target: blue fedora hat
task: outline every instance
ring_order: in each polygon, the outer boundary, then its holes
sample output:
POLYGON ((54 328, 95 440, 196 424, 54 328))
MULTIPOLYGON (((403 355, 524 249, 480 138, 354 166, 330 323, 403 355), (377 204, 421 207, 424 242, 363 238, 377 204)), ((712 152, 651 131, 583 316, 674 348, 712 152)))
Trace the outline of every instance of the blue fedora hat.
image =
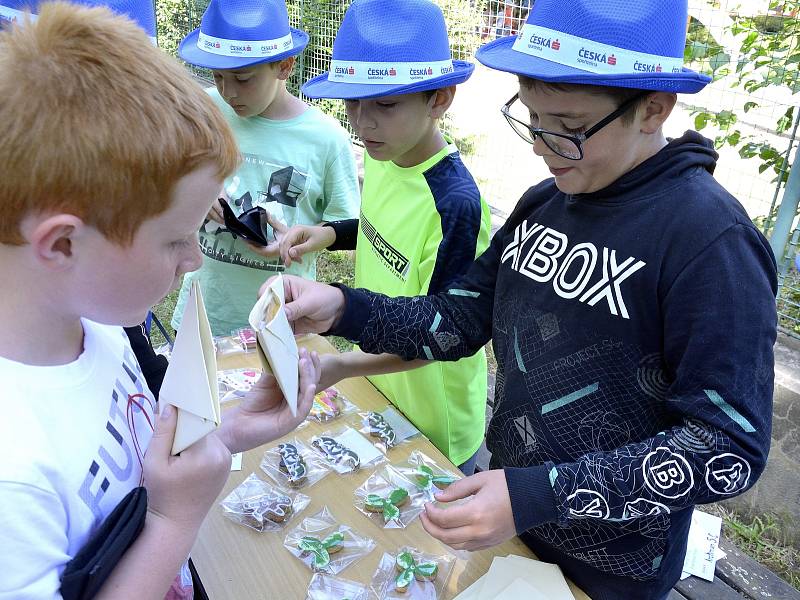
POLYGON ((304 95, 313 98, 360 99, 431 90, 459 84, 467 80, 474 70, 474 65, 463 61, 452 60, 444 17, 440 8, 428 0, 355 0, 347 10, 334 43, 330 70, 306 82, 301 88, 304 95))
POLYGON ((310 39, 305 32, 290 27, 284 0, 211 0, 202 18, 200 27, 188 35, 179 45, 179 54, 185 61, 197 66, 220 70, 241 68, 265 62, 275 62, 302 52, 310 39))
POLYGON ((491 68, 549 82, 612 86, 682 93, 697 93, 710 82, 712 78, 683 67, 683 60, 688 14, 687 0, 536 0, 525 24, 517 36, 504 37, 482 46, 476 54, 477 60, 491 68))
MULTIPOLYGON (((104 6, 119 14, 126 16, 140 25, 154 43, 156 38, 156 20, 153 1, 149 0, 69 0, 76 4, 87 6, 104 6)), ((0 0, 0 22, 4 20, 13 20, 20 17, 26 11, 30 12, 34 18, 43 2, 36 0, 0 0)))

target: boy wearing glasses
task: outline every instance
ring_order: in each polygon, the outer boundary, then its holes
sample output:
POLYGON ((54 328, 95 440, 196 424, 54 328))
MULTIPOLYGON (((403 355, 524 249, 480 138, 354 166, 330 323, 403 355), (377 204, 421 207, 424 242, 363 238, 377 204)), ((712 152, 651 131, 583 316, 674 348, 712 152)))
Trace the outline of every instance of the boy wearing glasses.
POLYGON ((498 362, 496 409, 487 434, 493 469, 459 481, 437 496, 444 503, 471 496, 470 502, 444 509, 429 504, 421 520, 429 534, 456 548, 485 549, 518 533, 542 560, 554 562, 594 599, 664 599, 681 574, 693 505, 728 499, 752 487, 764 468, 769 448, 772 408, 776 270, 770 247, 739 204, 712 176, 717 156, 708 140, 693 132, 669 141, 661 131, 676 102, 676 92, 697 93, 709 79, 682 67, 687 9, 684 1, 576 0, 537 0, 520 37, 492 41, 476 55, 485 65, 519 75, 520 94, 502 110, 555 176, 531 188, 466 276, 435 297, 391 299, 359 290, 288 280, 288 312, 298 331, 330 332, 356 340, 366 352, 391 352, 412 360, 431 354, 436 360, 456 360, 492 339, 498 362), (523 105, 527 115, 514 117, 514 108, 523 105))

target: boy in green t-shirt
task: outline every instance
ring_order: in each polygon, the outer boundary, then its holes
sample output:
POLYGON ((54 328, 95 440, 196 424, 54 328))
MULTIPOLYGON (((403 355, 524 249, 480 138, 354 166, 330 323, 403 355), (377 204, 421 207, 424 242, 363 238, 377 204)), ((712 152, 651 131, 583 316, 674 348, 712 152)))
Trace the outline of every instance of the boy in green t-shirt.
MULTIPOLYGON (((255 207, 265 208, 270 218, 264 236, 273 240, 272 228, 356 217, 359 203, 358 179, 348 134, 336 121, 292 95, 285 86, 296 59, 308 42, 308 34, 290 27, 284 0, 255 1, 212 0, 202 19, 201 26, 183 40, 178 53, 191 64, 212 69, 215 85, 208 93, 223 112, 236 137, 244 161, 236 173, 225 182, 222 194, 236 216, 255 207)), ((268 276, 286 270, 279 261, 276 243, 262 248, 235 237, 223 224, 221 204, 216 202, 200 232, 200 244, 205 256, 201 269, 185 277, 172 322, 177 330, 192 280, 197 279, 201 285, 214 335, 226 335, 245 325, 260 284, 268 276)), ((313 279, 316 275, 314 258, 291 267, 286 272, 313 279)))
MULTIPOLYGON (((319 227, 294 227, 282 236, 280 246, 285 264, 292 265, 306 252, 329 249, 356 249, 356 285, 392 296, 434 294, 448 288, 489 244, 490 220, 488 207, 451 141, 441 133, 438 123, 452 103, 456 85, 468 79, 474 69, 471 64, 451 59, 446 26, 441 10, 429 0, 357 0, 349 7, 335 41, 330 71, 306 83, 302 89, 306 96, 344 99, 349 121, 366 148, 363 196, 360 219, 328 223, 319 227), (376 21, 386 35, 374 35, 376 21)), ((364 375, 424 433, 454 463, 470 474, 474 469, 475 456, 484 436, 486 389, 486 357, 483 350, 456 363, 407 362, 392 355, 375 356, 357 352, 324 358, 322 383, 330 385, 343 378, 364 375), (411 372, 393 372, 421 366, 411 372)))

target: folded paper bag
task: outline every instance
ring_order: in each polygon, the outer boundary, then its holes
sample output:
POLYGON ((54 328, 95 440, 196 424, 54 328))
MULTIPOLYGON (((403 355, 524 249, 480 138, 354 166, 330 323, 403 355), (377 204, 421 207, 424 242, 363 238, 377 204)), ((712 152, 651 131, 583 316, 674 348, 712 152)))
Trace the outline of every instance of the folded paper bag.
POLYGON ((203 302, 199 284, 194 280, 190 289, 179 330, 176 337, 169 365, 160 392, 160 401, 177 407, 178 415, 172 454, 179 453, 218 427, 221 419, 218 392, 216 356, 210 327, 203 302))
POLYGON ((257 335, 259 357, 265 370, 273 373, 293 415, 296 415, 299 379, 298 365, 299 361, 298 350, 295 338, 284 309, 285 299, 283 277, 278 275, 260 298, 250 313, 249 320, 251 326, 257 335))

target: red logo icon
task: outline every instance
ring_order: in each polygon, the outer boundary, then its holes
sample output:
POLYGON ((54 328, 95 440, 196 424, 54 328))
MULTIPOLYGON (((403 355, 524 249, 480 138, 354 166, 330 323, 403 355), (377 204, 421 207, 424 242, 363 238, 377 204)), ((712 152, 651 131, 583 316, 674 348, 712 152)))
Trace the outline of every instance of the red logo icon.
POLYGON ((610 55, 609 55, 607 59, 607 64, 612 65, 612 66, 617 64, 617 60, 614 54, 610 55))
POLYGON ((427 70, 427 74, 430 75, 434 74, 433 73, 432 67, 431 69, 430 66, 427 70))
POLYGON ((355 74, 355 70, 352 66, 348 68, 347 72, 349 75, 353 75, 355 74))
POLYGON ((220 48, 220 44, 218 41, 215 45, 216 48, 220 48))
POLYGON ((249 52, 251 51, 251 47, 250 46, 246 46, 246 51, 249 52))
POLYGON ((656 72, 662 72, 662 67, 659 63, 656 67, 656 72))
POLYGON ((396 76, 397 72, 396 71, 394 68, 390 68, 389 73, 390 76, 396 76))
POLYGON ((558 39, 556 39, 552 42, 551 47, 551 49, 555 51, 558 51, 560 48, 560 43, 558 39))

